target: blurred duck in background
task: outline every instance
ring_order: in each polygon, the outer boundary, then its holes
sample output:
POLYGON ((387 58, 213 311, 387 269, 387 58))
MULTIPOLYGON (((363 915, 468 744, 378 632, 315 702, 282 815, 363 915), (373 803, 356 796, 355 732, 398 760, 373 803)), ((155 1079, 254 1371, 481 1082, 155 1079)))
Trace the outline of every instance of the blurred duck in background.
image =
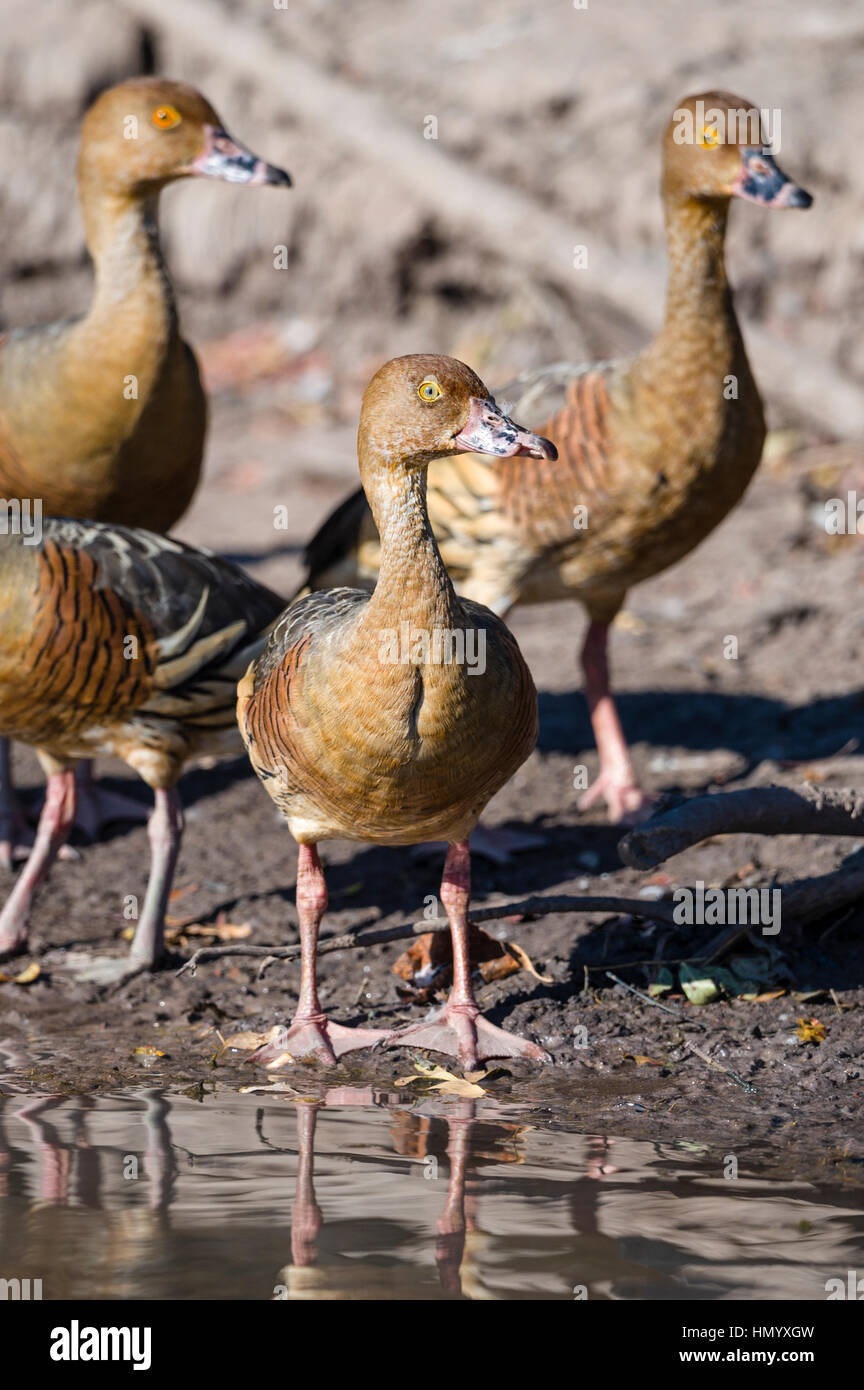
POLYGON ((242 749, 235 718, 237 681, 262 646, 285 601, 228 562, 152 532, 66 519, 46 519, 40 546, 27 545, 20 536, 0 536, 0 733, 35 746, 49 783, 34 846, 0 915, 0 959, 26 949, 32 899, 71 830, 77 794, 74 760, 102 754, 122 758, 154 790, 156 804, 148 825, 151 848, 150 877, 128 960, 84 961, 80 976, 105 981, 158 965, 163 954, 165 913, 181 843, 183 817, 175 786, 186 763, 201 756, 236 756, 242 749))
MULTIPOLYGON (((83 122, 77 176, 87 246, 95 268, 95 287, 90 308, 83 317, 13 331, 0 341, 0 497, 40 504, 45 514, 92 519, 168 532, 185 512, 199 483, 208 408, 194 353, 181 336, 176 306, 160 248, 157 219, 159 194, 166 185, 184 177, 218 178, 236 184, 290 186, 289 174, 262 160, 232 138, 208 101, 190 85, 154 78, 138 78, 106 90, 91 106, 83 122)), ((142 818, 141 804, 92 783, 84 772, 79 789, 79 825, 93 838, 108 820, 142 818)), ((8 743, 0 751, 0 862, 27 855, 29 838, 11 785, 8 743)))
MULTIPOLYGON (((588 611, 589 624, 582 651, 585 691, 599 754, 599 775, 579 803, 583 810, 604 799, 612 822, 635 823, 650 812, 651 799, 637 781, 611 690, 607 650, 609 629, 630 588, 679 561, 706 537, 741 499, 760 461, 765 434, 762 401, 748 361, 726 274, 724 246, 730 201, 735 197, 772 209, 809 208, 812 198, 785 175, 763 142, 759 112, 740 97, 717 90, 682 100, 664 132, 662 188, 669 268, 664 321, 655 338, 636 359, 580 365, 565 362, 526 373, 497 393, 503 409, 532 424, 557 445, 558 461, 538 454, 497 458, 472 455, 433 459, 429 466, 428 512, 442 557, 458 592, 504 616, 514 605, 577 597, 588 611)), ((384 554, 371 506, 360 489, 332 512, 307 547, 303 593, 342 583, 372 587, 384 554)), ((537 843, 503 831, 501 853, 537 843)))

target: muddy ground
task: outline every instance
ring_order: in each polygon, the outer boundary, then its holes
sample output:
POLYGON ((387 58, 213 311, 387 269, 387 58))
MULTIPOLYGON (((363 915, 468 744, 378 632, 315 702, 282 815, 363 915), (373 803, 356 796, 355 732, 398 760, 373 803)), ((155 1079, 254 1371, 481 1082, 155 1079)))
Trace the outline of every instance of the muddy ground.
MULTIPOLYGON (((855 843, 820 838, 731 836, 691 849, 653 874, 622 868, 616 848, 620 833, 596 813, 578 813, 573 768, 596 763, 575 660, 584 618, 574 604, 516 611, 512 622, 542 692, 539 749, 489 807, 488 822, 532 829, 545 843, 502 867, 476 857, 473 898, 478 907, 538 894, 646 895, 645 918, 569 914, 490 924, 493 932, 523 944, 547 984, 523 972, 480 987, 480 1002, 493 1020, 538 1040, 554 1058, 554 1068, 515 1065, 488 1083, 491 1095, 539 1104, 584 1129, 652 1137, 670 1132, 750 1147, 800 1174, 838 1169, 851 1181, 864 1177, 864 911, 854 908, 801 928, 786 920, 776 937, 744 936, 718 961, 743 980, 723 999, 698 1007, 682 996, 676 963, 700 956, 719 930, 651 922, 651 893, 669 895, 677 884, 774 885, 830 871, 856 850, 855 843), (607 969, 643 991, 666 962, 673 973, 666 1001, 679 1018, 652 1007, 608 981, 607 969), (826 1028, 822 1041, 801 1041, 797 1021, 815 1019, 826 1028), (734 990, 775 998, 744 1001, 734 990)), ((764 466, 744 505, 687 562, 634 592, 613 640, 622 715, 644 780, 657 792, 743 787, 769 782, 859 786, 864 780, 860 678, 862 553, 860 537, 828 539, 818 521, 820 499, 862 475, 854 450, 774 437, 764 466), (723 640, 738 637, 738 660, 724 659, 723 640)), ((2 1027, 18 1079, 41 1090, 109 1089, 155 1075, 191 1084, 219 1077, 240 1086, 254 1078, 242 1052, 218 1053, 220 1038, 286 1021, 296 998, 298 965, 235 958, 202 964, 194 977, 174 973, 202 937, 182 937, 168 968, 109 993, 69 981, 60 947, 122 953, 123 899, 145 888, 147 846, 144 828, 119 827, 104 843, 80 847, 80 860, 56 867, 34 913, 31 957, 42 969, 34 984, 1 984, 2 1027), (149 1045, 166 1055, 152 1059, 132 1051, 149 1045)), ((181 785, 188 821, 171 913, 183 922, 250 924, 249 944, 288 944, 297 940, 292 897, 296 849, 259 784, 241 760, 188 774, 181 785)), ((417 921, 438 885, 440 858, 332 842, 324 851, 331 904, 324 929, 336 933, 417 921)), ((400 999, 392 966, 408 942, 330 955, 321 962, 322 1000, 335 1017, 388 1026, 421 1017, 423 1007, 400 999)), ((225 399, 215 420, 225 453, 184 533, 201 540, 228 508, 239 468, 230 443, 245 437, 241 407, 225 399)), ((285 471, 285 454, 260 425, 238 515, 267 507, 274 492, 267 467, 285 471)), ((321 513, 342 488, 338 476, 312 481, 298 463, 290 485, 301 516, 321 513)), ((252 570, 288 592, 297 573, 296 547, 289 536, 258 561, 241 549, 252 570)), ((336 1075, 388 1081, 411 1070, 410 1055, 356 1054, 336 1075)), ((347 439, 336 429, 292 436, 291 461, 340 444, 346 451, 340 470, 349 476, 347 439)), ((32 758, 19 750, 18 766, 33 805, 40 792, 32 758)), ((314 1065, 281 1077, 312 1093, 324 1078, 314 1065)))
MULTIPOLYGON (((91 285, 71 184, 76 124, 95 90, 134 72, 157 70, 201 83, 239 135, 296 175, 291 196, 195 185, 168 193, 164 241, 183 321, 199 349, 214 404, 205 482, 179 534, 227 553, 288 595, 298 580, 301 544, 355 480, 354 439, 361 388, 384 357, 411 350, 452 350, 480 367, 491 386, 541 361, 635 351, 657 319, 664 271, 657 139, 673 103, 684 91, 724 86, 783 112, 783 161, 817 196, 806 216, 733 209, 728 259, 746 334, 802 353, 801 373, 752 352, 773 432, 761 472, 744 503, 694 556, 631 594, 612 641, 620 706, 639 770, 652 790, 683 791, 818 779, 827 786, 864 785, 861 673, 864 537, 826 537, 821 503, 864 485, 863 452, 813 399, 814 368, 861 386, 861 246, 860 13, 843 2, 817 14, 810 5, 691 4, 529 7, 516 0, 446 5, 428 36, 428 6, 375 0, 361 12, 305 0, 265 18, 251 2, 224 7, 355 90, 375 96, 419 141, 427 112, 438 115, 443 151, 566 217, 597 265, 627 264, 644 291, 624 305, 596 269, 564 288, 453 221, 445 198, 433 217, 396 177, 385 147, 363 159, 339 129, 305 117, 287 86, 274 107, 272 89, 234 70, 231 44, 217 56, 133 4, 87 0, 73 11, 54 0, 42 18, 5 6, 0 329, 81 310, 91 285), (289 273, 274 270, 273 246, 290 247, 289 273), (274 508, 285 505, 288 530, 274 528, 274 508), (727 637, 738 638, 737 659, 723 656, 727 637)), ((492 1020, 542 1041, 556 1064, 538 1071, 519 1066, 489 1082, 490 1093, 547 1106, 581 1130, 745 1142, 799 1174, 836 1168, 851 1182, 864 1175, 864 910, 738 942, 720 961, 765 1002, 730 997, 699 1007, 682 998, 675 962, 699 957, 718 930, 652 924, 648 895, 645 920, 569 914, 492 925, 523 945, 548 984, 521 972, 479 991, 492 1020), (606 969, 643 990, 667 963, 674 1018, 610 983, 606 969), (822 1041, 798 1039, 799 1018, 824 1024, 822 1041), (588 1047, 574 1047, 574 1029, 586 1027, 588 1047)), ((109 994, 68 981, 61 947, 122 952, 123 898, 144 893, 149 852, 143 827, 122 827, 54 871, 34 914, 31 958, 42 970, 33 984, 0 983, 0 1029, 15 1080, 36 1089, 90 1091, 162 1076, 191 1085, 213 1078, 217 1034, 266 1029, 291 1015, 298 966, 232 959, 178 978, 172 967, 109 994), (148 1045, 166 1054, 148 1061, 133 1050, 148 1045)), ((731 837, 692 849, 655 874, 623 869, 602 812, 579 815, 573 768, 596 763, 576 660, 585 618, 574 603, 516 611, 511 620, 542 695, 539 749, 489 807, 489 822, 532 828, 545 843, 502 867, 476 860, 473 895, 478 906, 540 894, 656 894, 686 883, 778 885, 836 868, 857 846, 818 838, 731 837)), ((251 944, 293 943, 295 846, 244 761, 184 777, 187 826, 171 911, 180 919, 250 925, 251 944)), ((441 863, 401 851, 328 844, 329 932, 416 921, 437 889, 441 863)), ((331 955, 322 962, 322 1000, 337 1018, 395 1023, 422 1013, 397 995, 399 944, 331 955)), ((407 1055, 360 1056, 338 1074, 391 1080, 411 1067, 407 1055)), ((18 776, 34 809, 42 792, 34 758, 17 749, 18 776)), ((220 1078, 241 1086, 252 1069, 230 1052, 217 1061, 220 1078)), ((203 939, 177 944, 174 967, 203 939)), ((297 1085, 314 1090, 320 1076, 304 1069, 297 1085)))

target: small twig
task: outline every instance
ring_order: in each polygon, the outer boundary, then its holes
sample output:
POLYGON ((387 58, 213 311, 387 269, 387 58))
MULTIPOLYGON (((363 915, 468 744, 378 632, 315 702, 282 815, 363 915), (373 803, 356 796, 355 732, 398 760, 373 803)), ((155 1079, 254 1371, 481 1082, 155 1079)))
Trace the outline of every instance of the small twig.
POLYGON ((606 974, 609 979, 643 1001, 671 1015, 680 1021, 691 1021, 684 1018, 680 1011, 664 1004, 623 981, 617 976, 607 969, 606 974))
POLYGON ((691 1041, 687 1039, 687 1045, 690 1051, 694 1053, 712 1068, 717 1070, 728 1076, 737 1084, 747 1091, 753 1093, 758 1093, 757 1088, 753 1086, 738 1074, 717 1061, 691 1041))
POLYGON ((820 946, 833 932, 846 922, 853 913, 854 909, 851 905, 848 909, 825 929, 819 936, 819 942, 820 946))
MULTIPOLYGON (((477 909, 470 914, 470 922, 495 920, 514 915, 530 916, 572 912, 591 914, 605 912, 671 921, 673 910, 671 905, 639 899, 561 895, 548 897, 536 896, 521 901, 477 909)), ((421 935, 449 932, 449 923, 422 921, 355 934, 324 938, 318 945, 318 955, 417 937, 421 935)), ((299 943, 283 947, 246 945, 207 946, 197 949, 178 971, 178 975, 194 970, 205 961, 231 956, 268 956, 274 959, 293 960, 301 955, 299 943)))

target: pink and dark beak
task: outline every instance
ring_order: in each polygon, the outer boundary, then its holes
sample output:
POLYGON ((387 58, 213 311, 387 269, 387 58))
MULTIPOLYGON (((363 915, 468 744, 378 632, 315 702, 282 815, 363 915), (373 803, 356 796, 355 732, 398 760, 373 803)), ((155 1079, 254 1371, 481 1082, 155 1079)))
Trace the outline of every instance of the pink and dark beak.
POLYGON ((223 129, 206 125, 204 148, 188 167, 189 174, 220 179, 233 183, 290 187, 293 182, 287 172, 262 160, 247 148, 237 142, 223 129))
POLYGON ((790 179, 777 164, 770 152, 755 148, 743 148, 741 152, 741 168, 732 185, 732 194, 758 204, 775 208, 809 208, 813 201, 812 196, 790 179))
POLYGON ((558 458, 556 446, 547 439, 523 429, 502 412, 492 397, 483 399, 471 396, 468 421, 454 438, 457 452, 468 452, 505 457, 524 455, 553 460, 558 458))

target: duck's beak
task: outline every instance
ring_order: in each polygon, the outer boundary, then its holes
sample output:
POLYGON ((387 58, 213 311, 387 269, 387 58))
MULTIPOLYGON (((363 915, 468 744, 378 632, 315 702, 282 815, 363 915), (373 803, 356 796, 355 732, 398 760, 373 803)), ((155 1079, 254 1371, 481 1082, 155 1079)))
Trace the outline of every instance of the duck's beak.
POLYGON ((741 168, 731 187, 732 194, 748 201, 775 208, 809 208, 813 201, 812 196, 790 179, 777 164, 772 155, 757 148, 743 148, 741 156, 741 168))
POLYGON ((188 166, 184 172, 194 175, 217 178, 230 182, 257 185, 291 186, 292 180, 287 172, 262 160, 247 148, 237 142, 221 127, 205 126, 205 143, 200 153, 188 166))
POLYGON ((484 399, 471 396, 467 422, 454 438, 455 452, 469 452, 506 457, 526 455, 553 460, 557 459, 557 450, 552 442, 521 427, 504 414, 491 396, 484 399))

